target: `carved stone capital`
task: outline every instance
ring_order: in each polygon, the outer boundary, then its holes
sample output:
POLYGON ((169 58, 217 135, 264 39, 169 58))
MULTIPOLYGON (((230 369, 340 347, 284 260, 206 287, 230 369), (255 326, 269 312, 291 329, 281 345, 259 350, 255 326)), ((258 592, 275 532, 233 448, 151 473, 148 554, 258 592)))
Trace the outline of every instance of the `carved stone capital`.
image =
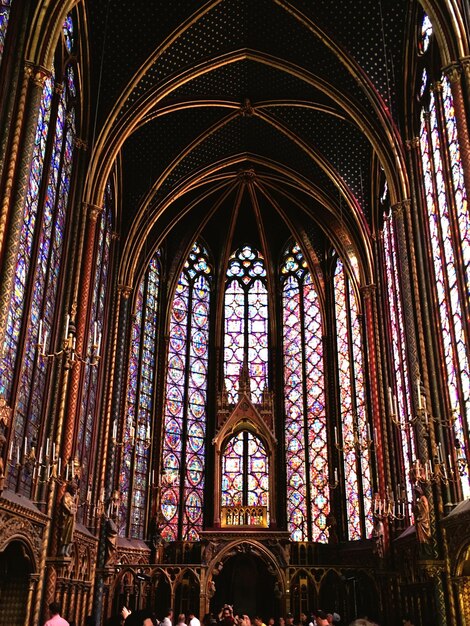
POLYGON ((435 81, 431 86, 432 91, 437 94, 442 92, 443 89, 441 81, 435 81))
POLYGON ((405 145, 407 150, 409 151, 418 150, 420 146, 420 141, 419 137, 416 137, 409 140, 406 140, 405 145))
POLYGON ((377 288, 375 284, 368 284, 370 285, 365 285, 360 288, 360 291, 364 298, 370 298, 375 292, 377 288))
POLYGON ((42 89, 44 85, 45 81, 52 73, 48 70, 40 66, 36 66, 31 63, 27 61, 25 64, 25 74, 31 81, 34 85, 42 89))
POLYGON ((409 209, 411 205, 411 201, 409 199, 405 199, 405 200, 398 202, 391 207, 393 215, 397 217, 401 217, 405 211, 405 210, 409 209))
POLYGON ((131 294, 133 290, 131 286, 119 284, 117 288, 118 292, 123 298, 127 300, 131 294))
POLYGON ((249 168, 249 169, 240 170, 237 175, 237 176, 241 181, 248 182, 256 178, 256 173, 254 169, 253 168, 249 168))
POLYGON ((104 207, 100 207, 96 205, 91 205, 91 204, 87 206, 88 215, 88 219, 92 222, 96 222, 99 216, 102 212, 104 207))
POLYGON ((454 83, 459 81, 462 74, 463 69, 461 65, 457 63, 453 63, 443 69, 444 75, 448 78, 451 83, 454 83))
POLYGON ((74 144, 77 149, 81 149, 85 151, 88 149, 88 142, 78 137, 76 137, 74 141, 74 144))
POLYGON ((465 74, 467 82, 468 81, 470 81, 470 56, 466 56, 468 57, 464 57, 460 60, 462 69, 465 74))

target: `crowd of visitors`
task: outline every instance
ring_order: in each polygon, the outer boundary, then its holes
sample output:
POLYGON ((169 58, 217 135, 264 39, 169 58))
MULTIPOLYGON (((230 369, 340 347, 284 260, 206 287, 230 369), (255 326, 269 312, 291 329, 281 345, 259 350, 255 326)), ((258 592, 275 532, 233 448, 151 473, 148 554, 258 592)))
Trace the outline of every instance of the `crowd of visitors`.
MULTIPOLYGON (((201 623, 194 611, 190 611, 186 614, 180 613, 175 620, 173 611, 170 607, 159 620, 156 613, 149 609, 133 611, 124 606, 121 610, 120 615, 108 620, 107 626, 342 626, 341 617, 337 612, 318 609, 308 614, 302 613, 296 622, 292 613, 287 613, 285 617, 271 617, 265 620, 260 615, 252 616, 243 613, 235 615, 232 606, 225 604, 217 617, 212 613, 206 614, 201 623)), ((76 626, 60 616, 60 606, 54 602, 50 606, 51 619, 46 622, 44 626, 76 626)), ((367 617, 360 617, 351 622, 348 626, 379 626, 376 622, 372 621, 367 617)), ((402 626, 414 626, 411 617, 407 616, 402 619, 402 626)), ((93 626, 92 621, 88 618, 85 626, 93 626)))

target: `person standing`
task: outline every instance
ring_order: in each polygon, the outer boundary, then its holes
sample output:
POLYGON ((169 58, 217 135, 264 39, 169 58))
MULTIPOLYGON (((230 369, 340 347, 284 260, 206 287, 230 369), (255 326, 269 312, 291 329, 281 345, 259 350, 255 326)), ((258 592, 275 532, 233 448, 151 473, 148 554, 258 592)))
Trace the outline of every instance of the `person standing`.
POLYGON ((51 615, 51 618, 45 622, 44 626, 69 626, 69 622, 60 616, 60 605, 56 602, 52 602, 49 606, 49 611, 51 615))
POLYGON ((190 611, 188 614, 188 620, 189 618, 188 626, 201 626, 200 620, 196 617, 194 611, 190 611))
POLYGON ((163 626, 172 626, 173 612, 174 611, 170 608, 169 608, 166 613, 164 618, 161 623, 162 625, 163 626))

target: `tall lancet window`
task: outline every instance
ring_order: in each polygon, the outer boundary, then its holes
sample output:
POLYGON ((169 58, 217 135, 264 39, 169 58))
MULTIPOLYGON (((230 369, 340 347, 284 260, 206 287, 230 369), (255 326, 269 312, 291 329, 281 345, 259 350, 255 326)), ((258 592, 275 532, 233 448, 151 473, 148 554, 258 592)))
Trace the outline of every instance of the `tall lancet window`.
POLYGON ((6 38, 10 15, 12 0, 0 0, 0 66, 2 61, 6 38))
POLYGON ((119 514, 120 532, 135 538, 143 539, 147 495, 149 464, 149 452, 151 440, 151 429, 153 417, 153 403, 156 379, 156 339, 157 335, 160 274, 159 252, 157 252, 150 262, 146 272, 140 283, 136 296, 135 313, 131 334, 131 348, 129 364, 129 381, 127 393, 127 413, 123 431, 123 452, 120 476, 120 490, 122 497, 119 514))
MULTIPOLYGON (((56 66, 45 82, 40 105, 29 183, 25 205, 14 283, 0 365, 0 392, 14 408, 15 420, 11 449, 29 450, 32 445, 41 447, 39 428, 43 408, 47 376, 48 359, 39 357, 37 345, 41 344, 45 352, 50 351, 62 338, 52 337, 52 331, 57 314, 56 307, 59 286, 71 180, 79 100, 78 72, 76 67, 77 39, 74 21, 70 15, 64 23, 62 34, 56 53, 56 66)), ((21 471, 18 478, 14 462, 10 466, 9 485, 17 484, 23 493, 29 493, 34 476, 27 470, 21 471)))
POLYGON ((346 502, 348 533, 349 539, 353 540, 370 535, 372 528, 372 518, 371 503, 372 499, 370 453, 366 443, 370 433, 366 415, 362 336, 361 326, 355 292, 352 283, 341 262, 338 258, 334 279, 336 320, 338 376, 340 399, 340 422, 342 426, 339 434, 342 451, 345 483, 344 487, 346 502))
POLYGON ((406 351, 406 339, 401 294, 395 230, 387 196, 386 189, 382 198, 386 213, 384 218, 383 235, 383 249, 385 270, 384 274, 389 318, 388 331, 392 369, 391 383, 388 392, 388 409, 400 432, 402 456, 401 465, 403 483, 408 491, 408 501, 412 502, 411 484, 408 479, 412 463, 416 458, 416 454, 413 430, 410 426, 413 415, 411 403, 412 394, 410 389, 409 372, 406 351))
MULTIPOLYGON (((462 304, 468 297, 470 290, 470 218, 460 153, 451 87, 447 77, 435 76, 443 89, 433 89, 430 59, 424 54, 421 61, 424 65, 422 72, 420 91, 422 105, 420 119, 420 141, 427 215, 427 238, 434 276, 435 294, 441 331, 439 339, 444 362, 447 387, 446 402, 449 413, 448 418, 454 417, 455 455, 458 464, 463 496, 470 497, 470 360, 465 316, 462 304)), ((426 31, 426 38, 432 43, 432 33, 429 26, 426 31)), ((429 19, 425 17, 425 23, 429 24, 429 19)), ((428 52, 429 44, 424 52, 428 52)))
POLYGON ((226 443, 222 453, 222 506, 232 507, 237 506, 263 506, 268 507, 269 483, 269 463, 265 445, 260 438, 248 431, 241 431, 226 443))
POLYGON ((283 342, 286 430, 287 502, 288 529, 294 541, 326 541, 325 518, 329 507, 328 458, 324 387, 324 368, 322 319, 319 299, 305 260, 298 245, 294 244, 287 250, 282 263, 281 272, 283 307, 283 342))
POLYGON ((263 259, 259 252, 249 246, 244 246, 236 251, 229 259, 226 282, 225 301, 225 333, 224 348, 225 384, 230 402, 235 403, 238 397, 238 387, 242 367, 247 366, 250 383, 251 400, 259 404, 262 400, 262 394, 268 383, 268 300, 266 282, 266 272, 263 259))
POLYGON ((162 514, 161 535, 167 541, 181 540, 197 541, 203 526, 203 503, 205 456, 207 380, 210 292, 212 273, 207 251, 197 242, 193 247, 178 280, 171 311, 163 437, 163 454, 162 467, 164 478, 162 482, 160 505, 162 514))
MULTIPOLYGON (((107 183, 104 198, 103 209, 98 219, 99 229, 97 236, 97 251, 96 255, 90 321, 88 329, 87 354, 92 354, 93 350, 102 352, 101 339, 103 332, 105 311, 110 275, 109 268, 110 264, 111 232, 113 207, 113 192, 111 182, 107 183)), ((80 487, 82 498, 86 498, 88 492, 92 487, 90 462, 93 457, 92 451, 94 430, 98 421, 96 412, 99 404, 98 384, 101 371, 99 367, 89 367, 84 369, 78 434, 74 455, 81 463, 81 474, 80 487)), ((79 516, 83 512, 79 511, 79 516)))

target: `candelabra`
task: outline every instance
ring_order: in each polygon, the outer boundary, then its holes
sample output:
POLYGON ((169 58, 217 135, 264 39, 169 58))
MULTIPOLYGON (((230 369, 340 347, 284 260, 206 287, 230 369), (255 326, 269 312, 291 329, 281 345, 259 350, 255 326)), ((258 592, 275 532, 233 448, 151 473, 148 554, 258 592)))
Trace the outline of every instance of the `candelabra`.
POLYGON ((406 491, 404 486, 398 485, 397 488, 397 498, 396 500, 393 492, 390 486, 386 488, 385 497, 381 497, 379 493, 374 494, 372 506, 374 517, 380 520, 390 519, 391 520, 401 520, 405 519, 407 506, 406 499, 406 491))
MULTIPOLYGON (((133 422, 128 423, 125 435, 124 433, 121 441, 118 441, 118 431, 117 422, 115 419, 112 426, 112 441, 114 446, 122 447, 126 443, 130 444, 131 448, 135 445, 136 433, 136 429, 133 422)), ((141 440, 143 448, 147 450, 150 446, 152 441, 151 438, 151 431, 150 426, 148 423, 145 429, 145 437, 141 440)))
POLYGON ((370 450, 375 440, 371 437, 370 426, 367 422, 366 428, 366 432, 361 436, 358 429, 356 416, 354 414, 353 419, 353 428, 352 433, 346 434, 343 440, 343 445, 339 444, 337 426, 334 427, 334 444, 337 450, 341 452, 347 452, 353 449, 359 449, 363 451, 370 450))
POLYGON ((37 346, 39 359, 53 359, 65 356, 66 367, 71 368, 77 362, 95 367, 99 364, 102 337, 102 333, 98 331, 98 326, 97 322, 94 323, 93 332, 93 339, 90 352, 84 355, 78 353, 76 349, 76 330, 74 322, 71 319, 70 315, 67 314, 62 349, 56 352, 48 352, 47 347, 48 331, 45 327, 42 319, 39 320, 38 339, 37 346))
POLYGON ((332 490, 336 489, 339 485, 338 468, 334 467, 334 481, 330 483, 328 476, 323 472, 318 473, 314 482, 318 488, 322 490, 328 487, 332 490))

